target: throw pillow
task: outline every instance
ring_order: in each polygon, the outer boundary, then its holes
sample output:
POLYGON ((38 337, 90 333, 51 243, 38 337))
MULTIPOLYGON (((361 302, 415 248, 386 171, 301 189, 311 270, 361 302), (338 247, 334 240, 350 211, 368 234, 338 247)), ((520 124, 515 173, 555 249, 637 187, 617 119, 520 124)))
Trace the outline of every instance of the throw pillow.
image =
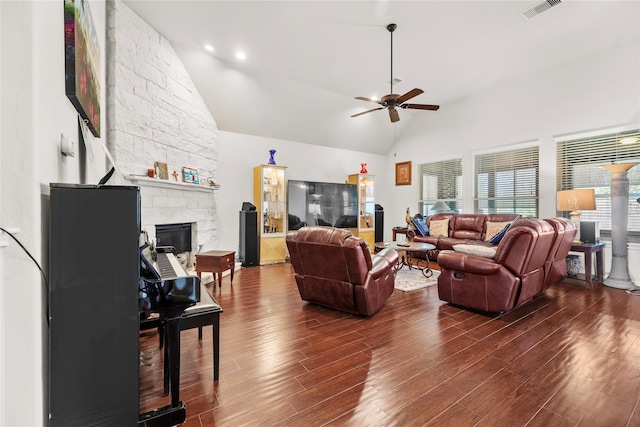
POLYGON ((492 247, 488 247, 476 245, 466 244, 453 245, 454 251, 467 254, 493 259, 495 256, 496 248, 492 247))
POLYGON ((506 222, 493 222, 487 221, 486 224, 486 229, 485 238, 484 240, 488 242, 497 234, 501 232, 507 224, 511 224, 511 222, 510 221, 506 222))
POLYGON ((428 236, 429 234, 429 229, 424 220, 416 219, 412 219, 412 222, 415 228, 419 235, 424 236, 428 236))
POLYGON ((508 223, 503 229, 492 238, 489 241, 489 243, 494 244, 499 244, 502 239, 511 225, 511 223, 508 223))
POLYGON ((429 236, 434 237, 448 237, 448 226, 449 218, 445 219, 439 220, 434 220, 430 221, 429 236))

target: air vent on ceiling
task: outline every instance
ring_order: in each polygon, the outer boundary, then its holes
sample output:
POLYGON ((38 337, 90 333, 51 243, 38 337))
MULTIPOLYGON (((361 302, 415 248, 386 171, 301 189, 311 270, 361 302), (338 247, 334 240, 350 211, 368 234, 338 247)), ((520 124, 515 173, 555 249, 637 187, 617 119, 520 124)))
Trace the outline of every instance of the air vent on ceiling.
POLYGON ((394 78, 393 79, 391 83, 391 81, 386 83, 388 85, 390 85, 392 82, 394 85, 399 83, 402 82, 402 79, 396 77, 394 78))
POLYGON ((561 0, 545 0, 521 12, 521 15, 527 19, 530 19, 551 8, 552 7, 557 5, 561 3, 561 0))

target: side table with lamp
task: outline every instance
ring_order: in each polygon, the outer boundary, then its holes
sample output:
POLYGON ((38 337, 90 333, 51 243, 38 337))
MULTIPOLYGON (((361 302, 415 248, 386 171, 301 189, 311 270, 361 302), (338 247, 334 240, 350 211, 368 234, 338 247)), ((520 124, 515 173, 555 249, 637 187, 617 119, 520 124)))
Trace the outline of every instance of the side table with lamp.
MULTIPOLYGON (((557 191, 557 211, 570 211, 571 221, 575 224, 577 231, 570 252, 583 252, 585 261, 585 282, 588 289, 593 289, 592 259, 594 253, 596 256, 596 284, 601 284, 603 281, 603 253, 604 243, 592 242, 582 242, 580 232, 580 211, 585 210, 596 210, 595 189, 573 189, 567 190, 557 191)), ((580 268, 578 255, 569 255, 567 258, 567 272, 575 268, 576 275, 580 268)), ((575 276, 575 274, 570 274, 570 276, 575 276)))

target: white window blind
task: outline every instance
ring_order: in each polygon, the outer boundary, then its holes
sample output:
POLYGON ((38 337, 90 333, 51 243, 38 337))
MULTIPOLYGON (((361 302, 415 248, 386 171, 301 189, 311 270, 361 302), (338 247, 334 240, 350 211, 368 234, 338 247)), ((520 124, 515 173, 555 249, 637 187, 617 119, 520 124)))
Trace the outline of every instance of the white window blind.
MULTIPOLYGON (((626 137, 640 137, 640 130, 635 130, 612 133, 582 138, 569 139, 557 142, 557 190, 565 190, 579 188, 594 188, 596 196, 596 210, 581 211, 581 221, 598 221, 604 235, 609 235, 611 227, 611 206, 610 183, 611 173, 600 167, 612 163, 621 163, 640 162, 640 141, 633 144, 626 145, 619 142, 626 137)), ((640 204, 636 201, 640 196, 640 164, 628 171, 629 184, 629 204, 628 229, 631 234, 640 235, 640 204)), ((567 216, 564 212, 560 214, 567 216)))
POLYGON ((538 145, 524 148, 500 152, 481 154, 475 156, 475 213, 515 213, 525 216, 538 217, 539 151, 538 145))
POLYGON ((462 160, 460 158, 423 164, 419 165, 421 189, 421 198, 419 201, 419 211, 424 216, 432 214, 431 209, 436 202, 441 201, 445 202, 453 212, 462 212, 462 160))

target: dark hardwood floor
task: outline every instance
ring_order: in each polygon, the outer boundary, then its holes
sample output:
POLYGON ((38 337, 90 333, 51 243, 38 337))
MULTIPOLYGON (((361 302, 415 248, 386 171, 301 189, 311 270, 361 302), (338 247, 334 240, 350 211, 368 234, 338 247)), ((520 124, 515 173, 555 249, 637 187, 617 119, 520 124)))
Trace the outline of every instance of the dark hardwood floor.
MULTIPOLYGON (((300 300, 290 263, 236 270, 233 286, 226 275, 221 289, 215 288, 212 293, 222 307, 220 381, 213 383, 211 327, 205 328, 203 341, 197 341, 197 329, 182 332, 181 397, 187 407, 187 426, 528 426, 640 426, 640 298, 606 286, 587 291, 582 281, 566 279, 532 302, 509 313, 492 317, 454 307, 439 301, 436 287, 405 293, 396 290, 384 307, 372 318, 363 318, 308 304, 300 300)), ((153 354, 154 366, 140 366, 140 413, 169 404, 169 399, 162 397, 162 353, 157 350, 157 333, 147 330, 141 334, 141 350, 153 354)))

